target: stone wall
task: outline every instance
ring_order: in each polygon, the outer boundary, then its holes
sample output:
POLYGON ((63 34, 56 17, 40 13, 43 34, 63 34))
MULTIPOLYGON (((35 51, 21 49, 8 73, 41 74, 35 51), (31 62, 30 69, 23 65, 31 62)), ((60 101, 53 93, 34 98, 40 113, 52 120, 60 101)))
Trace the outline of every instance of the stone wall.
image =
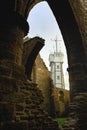
POLYGON ((34 68, 33 66, 32 79, 34 83, 34 81, 38 84, 37 86, 42 92, 44 99, 44 105, 43 103, 44 110, 45 110, 52 116, 56 117, 64 115, 66 107, 66 105, 67 107, 70 101, 69 92, 70 91, 63 89, 61 89, 54 87, 53 82, 51 78, 51 75, 46 66, 43 60, 40 55, 38 55, 35 61, 34 68), (63 91, 64 95, 64 100, 62 103, 59 99, 59 95, 58 95, 60 91, 63 91))
POLYGON ((31 78, 33 79, 31 80, 36 80, 36 82, 38 85, 37 86, 42 92, 44 98, 44 102, 43 106, 45 111, 46 111, 52 116, 54 116, 55 112, 54 107, 53 96, 52 98, 53 84, 52 79, 50 77, 50 73, 47 68, 43 60, 39 54, 36 59, 35 64, 34 66, 32 75, 35 74, 35 76, 31 78))
POLYGON ((78 1, 69 0, 71 7, 73 10, 73 12, 79 27, 79 29, 81 33, 83 40, 84 41, 87 43, 87 40, 86 35, 83 34, 87 34, 87 25, 86 27, 87 23, 87 1, 85 0, 76 0, 78 1))
POLYGON ((55 108, 55 113, 56 117, 60 117, 67 116, 67 109, 69 105, 70 101, 70 94, 69 90, 59 88, 55 87, 54 86, 53 93, 54 100, 55 108))

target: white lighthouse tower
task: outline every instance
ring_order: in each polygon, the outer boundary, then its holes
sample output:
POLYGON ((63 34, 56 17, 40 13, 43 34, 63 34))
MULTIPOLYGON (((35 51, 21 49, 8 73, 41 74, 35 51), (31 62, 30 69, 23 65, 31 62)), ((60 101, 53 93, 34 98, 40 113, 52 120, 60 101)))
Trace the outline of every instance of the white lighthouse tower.
POLYGON ((63 69, 63 63, 64 55, 61 51, 60 49, 59 51, 59 47, 57 50, 57 40, 58 42, 57 38, 54 40, 56 44, 56 51, 55 52, 50 54, 49 57, 50 66, 51 70, 51 77, 53 80, 54 86, 58 88, 63 88, 64 90, 65 87, 64 82, 63 69))

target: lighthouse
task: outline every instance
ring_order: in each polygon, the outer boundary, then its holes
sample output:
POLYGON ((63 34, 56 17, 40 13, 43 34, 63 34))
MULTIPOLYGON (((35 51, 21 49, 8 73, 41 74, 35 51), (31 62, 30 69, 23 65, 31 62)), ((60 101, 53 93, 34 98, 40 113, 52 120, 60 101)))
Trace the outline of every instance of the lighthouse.
POLYGON ((49 58, 50 65, 51 77, 53 81, 55 87, 60 88, 61 88, 65 89, 64 80, 63 69, 64 55, 59 48, 56 47, 58 47, 58 43, 56 42, 58 42, 57 38, 53 41, 55 41, 56 49, 53 53, 50 53, 49 58))

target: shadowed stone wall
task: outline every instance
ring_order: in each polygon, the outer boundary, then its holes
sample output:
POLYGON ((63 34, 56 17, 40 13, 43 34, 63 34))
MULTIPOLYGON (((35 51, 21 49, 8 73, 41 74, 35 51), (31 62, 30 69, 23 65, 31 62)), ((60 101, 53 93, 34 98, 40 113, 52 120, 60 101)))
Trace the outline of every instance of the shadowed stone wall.
POLYGON ((29 28, 26 18, 28 14, 29 5, 31 4, 31 1, 26 1, 21 0, 13 1, 8 0, 6 1, 1 1, 0 6, 0 19, 1 17, 0 24, 0 130, 50 130, 57 130, 59 129, 57 123, 53 121, 53 119, 49 117, 48 113, 44 112, 43 107, 42 109, 41 105, 43 102, 43 97, 41 92, 37 87, 37 85, 27 80, 27 75, 25 75, 25 67, 22 63, 23 45, 23 37, 27 35, 29 28))

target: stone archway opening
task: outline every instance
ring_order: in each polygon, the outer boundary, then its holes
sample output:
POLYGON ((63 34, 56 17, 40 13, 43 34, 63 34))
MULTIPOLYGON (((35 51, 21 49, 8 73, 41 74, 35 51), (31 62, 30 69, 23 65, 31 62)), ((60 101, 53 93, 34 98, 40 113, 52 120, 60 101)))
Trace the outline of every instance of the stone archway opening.
POLYGON ((27 20, 28 21, 30 26, 30 30, 28 36, 31 37, 37 36, 41 37, 45 39, 45 45, 40 52, 41 56, 43 59, 49 71, 50 71, 49 55, 51 52, 54 53, 56 49, 56 45, 55 40, 56 36, 58 37, 58 44, 57 42, 58 46, 58 50, 61 50, 64 54, 64 60, 63 67, 65 83, 65 88, 69 90, 69 81, 67 69, 68 67, 67 55, 66 48, 64 44, 64 41, 62 36, 61 31, 59 27, 57 22, 56 21, 54 14, 53 14, 51 9, 47 2, 45 1, 43 2, 41 2, 34 6, 34 7, 30 12, 29 16, 27 20), (41 12, 40 10, 41 8, 41 12), (52 41, 53 39, 54 41, 52 41))

